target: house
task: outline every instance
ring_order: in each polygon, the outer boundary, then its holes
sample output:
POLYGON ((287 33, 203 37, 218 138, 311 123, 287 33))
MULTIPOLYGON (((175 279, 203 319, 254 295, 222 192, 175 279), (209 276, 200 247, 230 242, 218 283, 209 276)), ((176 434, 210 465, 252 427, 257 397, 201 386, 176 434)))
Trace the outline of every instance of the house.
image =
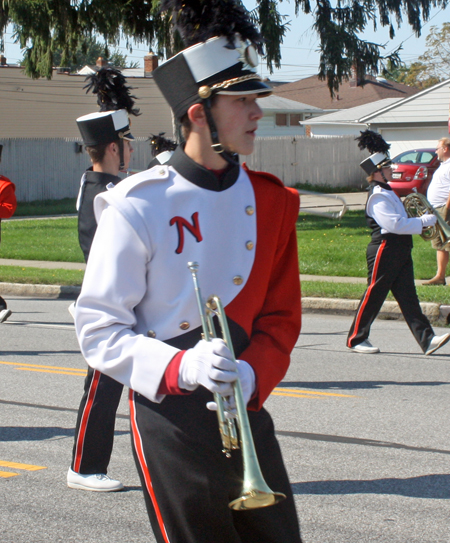
POLYGON ((324 111, 319 108, 278 96, 274 94, 267 97, 258 99, 258 103, 263 111, 263 117, 258 123, 258 129, 256 133, 257 137, 280 136, 288 136, 305 135, 305 127, 301 123, 306 119, 310 119, 322 114, 324 111))
POLYGON ((331 98, 326 80, 321 81, 317 75, 277 87, 274 92, 278 96, 309 104, 329 112, 351 108, 388 98, 403 99, 418 93, 418 89, 379 77, 366 75, 363 79, 359 80, 354 76, 347 82, 343 82, 334 98, 331 98))
POLYGON ((359 136, 360 131, 368 129, 368 125, 360 120, 371 114, 379 111, 401 100, 400 98, 387 98, 351 108, 339 110, 332 113, 324 114, 302 122, 305 127, 307 132, 310 137, 328 137, 349 135, 352 136, 359 136))
MULTIPOLYGON (((92 93, 86 94, 84 74, 68 74, 65 70, 55 69, 51 81, 43 78, 34 80, 26 76, 22 68, 17 66, 9 66, 5 63, 0 64, 0 139, 11 138, 80 138, 75 118, 98 110, 96 97, 92 93)), ((132 132, 135 137, 148 137, 163 131, 171 137, 173 131, 171 110, 151 77, 153 58, 149 55, 143 59, 149 72, 142 71, 142 77, 128 77, 127 81, 137 99, 136 106, 140 109, 141 115, 132 118, 132 132)))
POLYGON ((449 135, 450 78, 406 99, 397 102, 377 111, 360 118, 360 122, 365 124, 372 129, 382 134, 385 140, 391 144, 390 155, 394 156, 408 149, 420 147, 434 147, 439 139, 449 135))
MULTIPOLYGON (((100 56, 96 66, 85 66, 75 75, 62 68, 54 68, 52 80, 42 79, 33 80, 27 77, 21 67, 7 65, 5 57, 0 67, 0 138, 79 138, 79 132, 75 121, 77 117, 98 110, 96 97, 84 89, 86 76, 91 74, 106 63, 100 56)), ((148 138, 151 134, 165 133, 166 137, 173 138, 173 122, 171 110, 153 80, 152 72, 158 65, 158 57, 152 52, 144 57, 143 67, 121 70, 137 99, 136 106, 140 109, 141 115, 132 119, 132 132, 135 137, 148 138)), ((258 136, 291 135, 303 135, 305 130, 298 122, 324 112, 319 108, 280 97, 272 96, 258 101, 264 112, 264 117, 259 124, 258 136)))

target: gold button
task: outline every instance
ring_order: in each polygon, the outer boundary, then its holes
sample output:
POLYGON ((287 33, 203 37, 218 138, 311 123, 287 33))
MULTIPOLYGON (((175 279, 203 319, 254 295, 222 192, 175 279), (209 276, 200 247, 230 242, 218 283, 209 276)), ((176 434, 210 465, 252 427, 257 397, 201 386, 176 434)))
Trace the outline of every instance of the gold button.
POLYGON ((188 330, 190 327, 190 323, 186 321, 182 321, 184 322, 181 322, 179 326, 181 330, 188 330))
POLYGON ((164 169, 160 169, 159 173, 160 175, 164 175, 165 174, 165 170, 164 169))
POLYGON ((152 330, 150 330, 147 332, 147 336, 150 338, 155 338, 156 336, 156 332, 152 330))
POLYGON ((253 206, 247 206, 245 209, 245 210, 248 215, 252 215, 254 214, 254 210, 253 206))
POLYGON ((243 282, 243 277, 238 275, 233 278, 233 283, 236 285, 241 285, 243 282))
POLYGON ((246 245, 247 250, 252 250, 254 247, 254 243, 252 241, 248 241, 247 240, 246 245))

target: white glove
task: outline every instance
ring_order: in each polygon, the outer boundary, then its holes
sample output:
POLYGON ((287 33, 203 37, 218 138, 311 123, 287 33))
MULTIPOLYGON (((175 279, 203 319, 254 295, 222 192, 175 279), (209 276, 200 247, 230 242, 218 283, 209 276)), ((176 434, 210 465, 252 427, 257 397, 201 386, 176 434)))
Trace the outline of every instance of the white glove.
POLYGON ((232 383, 238 378, 237 365, 233 359, 230 351, 222 339, 215 338, 208 342, 204 340, 199 341, 194 348, 188 349, 183 356, 179 369, 178 382, 179 387, 186 390, 195 390, 200 384, 214 393, 218 393, 223 396, 228 396, 232 394, 232 383))
MULTIPOLYGON (((242 360, 237 360, 237 367, 243 395, 244 402, 246 406, 253 395, 255 388, 255 374, 253 369, 250 364, 242 360)), ((234 395, 233 395, 225 399, 224 404, 224 410, 233 417, 236 413, 236 403, 234 395)), ((207 402, 207 408, 213 411, 217 411, 217 406, 216 402, 207 402)))
POLYGON ((433 214, 425 214, 420 217, 422 222, 422 228, 430 227, 435 225, 437 221, 437 217, 433 214))

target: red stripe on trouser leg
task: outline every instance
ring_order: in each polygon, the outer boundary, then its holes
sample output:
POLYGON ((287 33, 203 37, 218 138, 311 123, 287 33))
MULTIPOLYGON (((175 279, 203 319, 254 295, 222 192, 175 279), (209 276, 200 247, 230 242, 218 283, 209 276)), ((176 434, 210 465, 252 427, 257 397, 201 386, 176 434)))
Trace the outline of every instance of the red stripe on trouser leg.
POLYGON ((355 320, 355 324, 352 336, 349 338, 347 343, 348 347, 351 347, 351 342, 356 335, 357 335, 362 314, 367 304, 374 286, 376 282, 379 263, 381 259, 382 254, 386 244, 386 240, 383 240, 378 249, 373 268, 372 273, 370 285, 367 288, 362 301, 359 307, 355 320))
POLYGON ((146 489, 150 496, 162 535, 166 543, 170 543, 165 527, 161 512, 158 505, 154 491, 151 478, 145 458, 142 443, 141 435, 140 435, 136 420, 136 412, 134 400, 134 391, 130 389, 129 394, 130 417, 132 430, 133 442, 140 467, 144 477, 146 489))
POLYGON ((101 373, 95 370, 89 389, 88 399, 84 408, 76 443, 76 449, 74 465, 74 471, 79 473, 82 459, 86 431, 90 415, 101 375, 101 373))

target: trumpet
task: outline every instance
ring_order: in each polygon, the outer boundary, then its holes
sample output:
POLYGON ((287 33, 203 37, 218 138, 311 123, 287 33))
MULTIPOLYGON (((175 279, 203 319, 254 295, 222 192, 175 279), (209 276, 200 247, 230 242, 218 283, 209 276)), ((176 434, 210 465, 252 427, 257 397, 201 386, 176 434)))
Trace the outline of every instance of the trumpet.
MULTIPOLYGON (((233 384, 233 392, 236 403, 237 419, 240 439, 238 441, 235 420, 226 417, 224 407, 224 399, 218 394, 214 394, 214 399, 217 405, 217 412, 219 428, 222 439, 223 451, 229 458, 232 449, 241 448, 244 468, 242 492, 240 496, 229 503, 229 507, 234 510, 246 510, 260 508, 273 505, 287 498, 283 493, 272 491, 264 480, 258 461, 240 381, 239 377, 233 384)), ((202 299, 197 274, 199 266, 197 262, 189 262, 188 267, 192 275, 201 320, 204 340, 209 341, 216 336, 213 317, 217 315, 222 334, 222 338, 229 349, 234 360, 236 360, 226 317, 222 303, 218 296, 210 296, 205 304, 202 299)))
POLYGON ((316 192, 301 189, 297 189, 297 192, 301 195, 320 197, 326 199, 330 199, 336 202, 338 200, 342 202, 341 207, 338 211, 334 212, 328 211, 318 211, 306 206, 303 210, 300 206, 300 212, 303 212, 328 218, 337 220, 341 219, 348 209, 345 199, 341 197, 336 195, 324 194, 316 192))
POLYGON ((430 241, 439 238, 444 248, 448 247, 450 243, 450 227, 443 219, 439 213, 434 209, 425 196, 416 191, 406 196, 403 202, 406 211, 409 217, 420 217, 425 214, 434 214, 438 220, 435 225, 424 228, 421 237, 427 241, 430 241))

